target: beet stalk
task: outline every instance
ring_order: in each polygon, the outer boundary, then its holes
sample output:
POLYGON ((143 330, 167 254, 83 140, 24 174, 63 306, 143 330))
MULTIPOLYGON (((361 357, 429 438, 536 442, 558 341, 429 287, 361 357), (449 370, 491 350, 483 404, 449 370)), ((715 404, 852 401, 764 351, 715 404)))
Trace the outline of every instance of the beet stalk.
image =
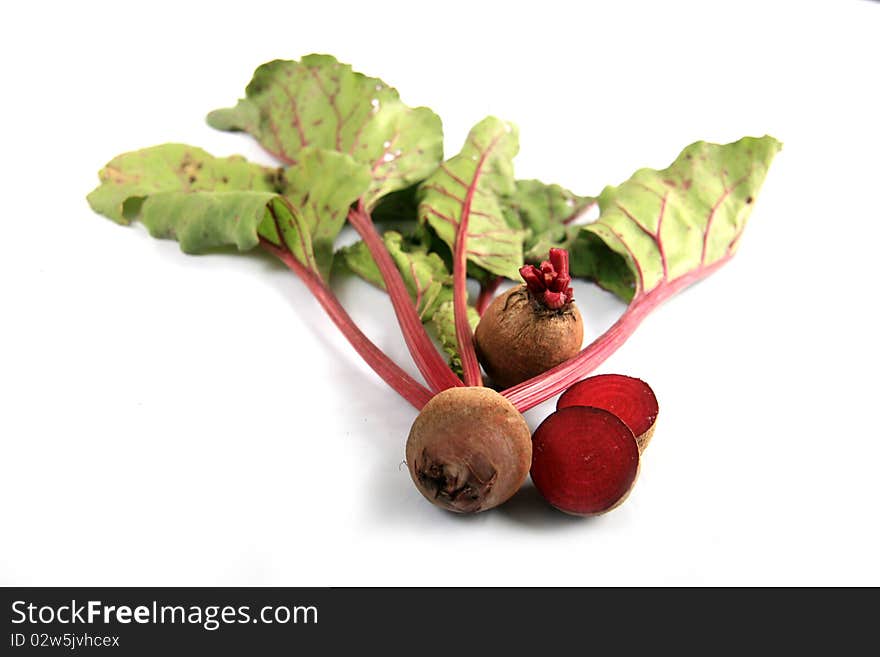
POLYGON ((523 412, 560 393, 589 374, 610 356, 631 336, 641 323, 653 310, 678 292, 714 272, 728 262, 732 256, 732 252, 710 265, 700 267, 670 282, 659 285, 647 293, 638 293, 621 317, 603 334, 573 357, 542 374, 531 378, 502 392, 519 410, 523 412))
POLYGON ((278 258, 301 279, 332 320, 367 364, 393 389, 417 409, 421 409, 430 399, 432 393, 405 372, 360 331, 333 293, 320 277, 297 261, 288 250, 279 247, 262 238, 260 244, 264 249, 278 258))
POLYGON ((485 282, 481 282, 478 297, 475 304, 475 308, 478 314, 482 316, 487 308, 491 303, 498 288, 505 279, 500 276, 496 276, 485 282))
POLYGON ((624 343, 648 314, 673 295, 714 272, 730 260, 737 251, 747 221, 771 161, 782 145, 774 137, 759 138, 746 137, 729 144, 694 143, 685 148, 676 160, 664 170, 640 169, 628 180, 615 187, 607 186, 599 196, 600 216, 596 221, 582 228, 581 237, 587 243, 604 243, 605 256, 618 257, 628 273, 624 276, 604 258, 587 258, 593 268, 589 277, 623 295, 632 294, 630 305, 617 322, 576 356, 546 372, 502 392, 522 412, 559 393, 586 376, 624 343))
POLYGON ((433 345, 409 296, 402 278, 362 201, 360 201, 356 209, 350 211, 348 217, 350 223, 360 235, 377 265, 382 276, 407 345, 415 363, 431 389, 435 392, 451 387, 463 385, 460 379, 452 372, 443 358, 433 345))

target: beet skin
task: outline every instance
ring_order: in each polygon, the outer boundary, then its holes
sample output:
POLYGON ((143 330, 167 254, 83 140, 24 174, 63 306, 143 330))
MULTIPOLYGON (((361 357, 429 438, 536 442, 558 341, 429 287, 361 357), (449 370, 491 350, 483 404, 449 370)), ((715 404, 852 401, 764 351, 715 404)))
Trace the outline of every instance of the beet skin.
POLYGON ((576 355, 580 350, 583 340, 583 323, 579 312, 572 301, 557 309, 547 308, 525 285, 521 285, 496 298, 485 311, 475 331, 475 343, 478 359, 495 385, 501 388, 509 388, 544 372, 576 355))
POLYGON ((406 445, 406 459, 410 474, 417 488, 432 503, 453 512, 472 513, 486 510, 502 504, 518 490, 527 477, 531 463, 532 447, 530 431, 523 417, 508 400, 493 390, 485 387, 456 387, 440 392, 425 405, 413 424, 406 445))

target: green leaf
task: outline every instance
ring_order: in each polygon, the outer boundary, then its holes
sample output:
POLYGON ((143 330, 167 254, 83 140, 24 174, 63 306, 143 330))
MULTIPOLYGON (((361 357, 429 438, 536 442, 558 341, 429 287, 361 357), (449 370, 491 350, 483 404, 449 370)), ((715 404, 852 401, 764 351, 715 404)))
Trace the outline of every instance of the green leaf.
POLYGON ((418 185, 413 185, 404 189, 393 192, 383 197, 371 211, 371 217, 374 223, 408 224, 418 222, 418 200, 417 195, 418 185))
MULTIPOLYGON (((582 231, 599 238, 606 247, 623 259, 630 271, 631 280, 636 296, 733 255, 771 161, 782 145, 776 139, 766 136, 761 138, 748 137, 726 145, 697 142, 685 148, 673 164, 665 170, 641 169, 618 187, 606 187, 598 198, 601 214, 596 222, 583 227, 582 231)), ((600 244, 590 237, 579 236, 578 270, 588 270, 599 284, 625 297, 626 280, 613 257, 597 248, 600 244)))
POLYGON ((227 246, 234 246, 241 251, 249 250, 258 245, 257 228, 265 215, 267 203, 277 195, 270 193, 242 192, 201 192, 195 193, 172 192, 153 195, 146 198, 138 218, 147 228, 152 237, 177 240, 183 253, 199 254, 227 246))
POLYGON ((366 245, 363 241, 358 241, 351 245, 344 247, 337 251, 336 255, 339 262, 344 263, 348 271, 358 276, 370 284, 383 290, 386 289, 382 276, 366 245))
POLYGON ((370 185, 370 174, 367 167, 345 154, 310 147, 301 151, 298 163, 285 170, 283 178, 283 201, 270 204, 271 217, 267 217, 260 228, 260 235, 279 246, 282 242, 300 262, 327 280, 332 266, 334 241, 345 223, 349 207, 370 185))
POLYGON ((420 186, 419 218, 428 223, 450 248, 454 247, 457 228, 464 219, 467 223, 467 260, 497 275, 518 279, 518 270, 523 264, 523 231, 511 228, 505 220, 503 199, 514 194, 513 159, 518 150, 518 135, 515 126, 493 117, 488 117, 476 125, 471 131, 464 146, 459 154, 446 162, 420 186))
POLYGON ((87 198, 94 210, 121 224, 128 224, 135 219, 141 221, 155 237, 177 239, 185 252, 197 253, 232 244, 241 250, 253 248, 257 243, 256 228, 263 217, 266 203, 278 193, 279 171, 256 165, 239 156, 216 158, 199 148, 180 144, 166 144, 120 155, 115 158, 98 173, 101 183, 87 198))
POLYGON ((404 281, 417 309, 419 315, 423 322, 431 318, 439 304, 452 298, 452 277, 442 259, 436 253, 430 253, 419 243, 405 241, 402 235, 394 231, 384 233, 384 241, 398 269, 402 273, 404 281))
POLYGON ((590 231, 580 230, 569 247, 570 261, 570 272, 573 277, 590 279, 604 289, 613 293, 628 303, 635 293, 635 277, 626 260, 620 255, 610 249, 600 237, 590 231))
MULTIPOLYGON (((462 376, 462 364, 459 353, 454 323, 454 312, 453 303, 451 299, 439 305, 433 316, 431 324, 437 338, 442 348, 449 358, 449 365, 458 376, 462 376)), ((476 329, 480 319, 479 315, 473 307, 468 306, 467 310, 468 318, 472 331, 476 329)))
POLYGON ((282 172, 249 163, 240 157, 216 158, 201 149, 177 144, 168 144, 121 155, 112 161, 99 173, 102 183, 87 197, 93 209, 124 225, 136 220, 143 222, 153 237, 176 239, 185 253, 202 253, 231 244, 244 251, 255 247, 261 236, 280 246, 282 242, 301 263, 324 277, 328 276, 332 264, 334 240, 343 226, 348 208, 371 184, 368 168, 344 154, 312 148, 303 149, 299 163, 282 172))
POLYGON ((428 176, 442 159, 442 126, 439 118, 428 108, 410 108, 401 101, 397 91, 380 80, 357 73, 331 56, 314 54, 302 58, 301 62, 275 60, 257 68, 242 100, 233 108, 217 110, 208 115, 208 123, 217 129, 246 131, 253 136, 269 151, 287 164, 299 161, 302 149, 312 146, 349 154, 359 162, 369 165, 372 181, 363 198, 369 210, 385 195, 412 185, 428 176))
POLYGON ((579 196, 556 184, 547 184, 537 180, 517 180, 515 192, 505 200, 504 215, 509 226, 524 231, 524 258, 526 262, 536 263, 547 259, 550 248, 569 248, 570 238, 578 231, 570 231, 568 225, 596 202, 595 197, 579 196))
MULTIPOLYGON (((419 316, 423 322, 429 321, 440 304, 452 298, 452 277, 442 259, 436 253, 430 253, 420 241, 405 237, 396 231, 388 231, 383 234, 384 243, 401 274, 408 291, 416 306, 419 316)), ((384 290, 384 281, 364 242, 358 242, 340 251, 349 269, 368 282, 384 290)))

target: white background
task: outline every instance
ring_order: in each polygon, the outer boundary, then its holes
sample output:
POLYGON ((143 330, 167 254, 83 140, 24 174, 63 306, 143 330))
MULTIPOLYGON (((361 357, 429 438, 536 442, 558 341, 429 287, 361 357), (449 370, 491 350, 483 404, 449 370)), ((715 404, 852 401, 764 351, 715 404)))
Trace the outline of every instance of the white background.
MULTIPOLYGON (((878 529, 877 243, 880 238, 880 5, 869 2, 480 3, 444 2, 269 3, 15 3, 5 9, 0 38, 2 101, 2 254, 0 262, 0 584, 307 585, 880 584, 878 529), (489 112, 519 123, 523 140, 516 174, 556 181, 586 194, 620 182, 641 166, 664 167, 692 140, 731 141, 743 135, 771 134, 783 141, 736 257, 725 269, 661 307, 600 370, 634 374, 652 383, 662 404, 659 424, 631 499, 610 515, 587 521, 547 508, 530 484, 504 508, 464 518, 435 509, 420 497, 400 462, 413 411, 362 364, 297 279, 264 257, 184 257, 174 243, 152 240, 141 227, 122 228, 92 213, 84 200, 101 166, 117 153, 167 141, 192 142, 220 155, 238 152, 268 164, 269 158, 246 137, 215 132, 203 124, 206 111, 235 103, 258 63, 316 52, 329 52, 396 86, 411 105, 429 105, 444 118, 447 154, 456 153, 470 126, 489 112)), ((338 295, 376 343, 414 373, 385 296, 357 281, 340 281, 338 295)), ((576 289, 590 340, 618 317, 623 305, 584 284, 576 289)), ((549 402, 526 416, 533 428, 554 406, 549 402)))

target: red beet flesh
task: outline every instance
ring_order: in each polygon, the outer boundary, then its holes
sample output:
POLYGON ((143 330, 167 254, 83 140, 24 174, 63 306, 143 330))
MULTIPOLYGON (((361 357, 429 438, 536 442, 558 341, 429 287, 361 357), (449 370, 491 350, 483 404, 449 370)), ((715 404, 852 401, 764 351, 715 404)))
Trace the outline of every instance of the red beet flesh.
POLYGON ((570 407, 589 406, 606 410, 617 416, 631 429, 637 440, 640 450, 644 450, 652 436, 659 410, 657 398, 648 384, 637 378, 615 374, 605 374, 591 377, 576 383, 561 395, 557 403, 557 410, 570 407))
POLYGON ((533 444, 531 476, 536 488, 551 505, 567 513, 586 516, 600 514, 611 510, 624 501, 635 483, 639 469, 639 449, 632 431, 618 418, 606 410, 590 407, 577 406, 562 409, 550 415, 536 430, 532 439, 533 444))

